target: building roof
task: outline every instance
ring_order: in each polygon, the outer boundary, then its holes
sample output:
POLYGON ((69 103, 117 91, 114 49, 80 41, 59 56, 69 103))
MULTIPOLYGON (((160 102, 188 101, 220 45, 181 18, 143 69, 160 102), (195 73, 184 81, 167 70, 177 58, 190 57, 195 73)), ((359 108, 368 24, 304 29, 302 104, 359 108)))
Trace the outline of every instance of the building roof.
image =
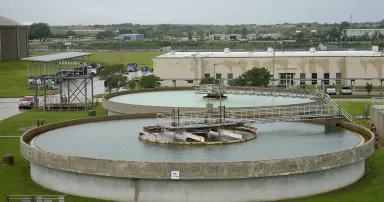
MULTIPOLYGON (((231 52, 227 53, 223 52, 171 52, 155 57, 156 58, 192 58, 196 57, 205 58, 253 58, 251 57, 258 58, 264 58, 273 57, 273 52, 231 52)), ((307 51, 298 51, 294 52, 290 51, 286 51, 282 52, 275 52, 275 57, 384 57, 384 53, 372 51, 317 51, 313 52, 307 51)))
POLYGON ((64 60, 76 58, 92 55, 92 53, 78 52, 67 52, 63 53, 54 54, 39 56, 26 58, 22 58, 22 60, 26 61, 37 62, 50 62, 64 60))
POLYGON ((1 15, 0 16, 0 26, 23 26, 23 25, 15 21, 5 17, 1 15))

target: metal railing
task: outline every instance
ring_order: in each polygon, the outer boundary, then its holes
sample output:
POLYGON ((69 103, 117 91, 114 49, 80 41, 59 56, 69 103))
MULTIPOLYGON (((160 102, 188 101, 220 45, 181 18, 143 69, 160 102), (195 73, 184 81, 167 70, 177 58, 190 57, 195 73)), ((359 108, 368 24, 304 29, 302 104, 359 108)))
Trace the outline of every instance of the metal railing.
POLYGON ((316 90, 317 96, 324 104, 328 105, 331 109, 335 110, 339 114, 346 120, 351 123, 357 125, 364 127, 365 127, 357 118, 349 113, 343 106, 338 104, 330 98, 330 96, 323 91, 321 90, 316 90))
POLYGON ((7 195, 5 199, 5 202, 67 202, 67 196, 65 195, 7 195))
POLYGON ((172 116, 172 113, 157 113, 158 125, 169 129, 173 129, 193 127, 221 125, 239 123, 258 123, 260 124, 276 122, 290 122, 302 120, 306 120, 330 118, 341 117, 337 110, 335 110, 327 105, 319 104, 309 104, 307 105, 295 106, 262 108, 246 109, 231 110, 221 114, 217 112, 210 113, 202 111, 195 111, 179 113, 179 116, 172 116))
POLYGON ((198 94, 224 94, 247 95, 269 96, 290 97, 295 97, 308 98, 314 95, 315 90, 303 89, 299 89, 293 88, 289 89, 285 88, 262 88, 258 87, 238 86, 219 85, 213 84, 209 84, 205 85, 195 86, 195 93, 198 94))
POLYGON ((79 110, 83 111, 86 108, 92 107, 96 102, 92 103, 91 98, 85 99, 87 98, 76 98, 69 103, 67 102, 69 101, 64 99, 62 103, 60 102, 60 98, 58 97, 47 97, 45 102, 44 103, 44 98, 38 98, 38 106, 36 106, 40 109, 44 109, 48 111, 50 111, 59 110, 61 105, 61 110, 79 111, 79 110))
POLYGON ((372 100, 372 106, 384 106, 384 96, 382 97, 373 97, 372 100))

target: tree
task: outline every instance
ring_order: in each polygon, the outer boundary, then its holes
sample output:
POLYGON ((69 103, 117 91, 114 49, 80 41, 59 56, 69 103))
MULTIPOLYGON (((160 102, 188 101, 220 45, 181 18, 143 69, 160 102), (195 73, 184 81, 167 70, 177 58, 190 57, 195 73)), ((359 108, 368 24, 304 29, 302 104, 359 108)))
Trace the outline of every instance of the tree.
POLYGON ((141 88, 155 88, 160 86, 161 85, 160 80, 160 78, 154 75, 144 75, 146 76, 141 76, 138 82, 138 86, 141 88))
POLYGON ((105 30, 107 31, 100 32, 96 34, 96 39, 101 40, 105 40, 107 38, 112 38, 114 35, 113 31, 109 30, 105 30))
POLYGON ((34 23, 30 26, 29 33, 29 39, 33 40, 36 39, 41 40, 39 41, 44 40, 49 37, 52 36, 49 25, 46 23, 34 23))
POLYGON ((215 78, 213 77, 206 77, 202 79, 201 80, 199 84, 201 85, 208 84, 214 84, 215 78))
POLYGON ((245 38, 247 37, 248 31, 246 27, 243 27, 241 30, 242 37, 245 38))
POLYGON ((128 81, 127 84, 130 89, 135 89, 136 87, 136 81, 133 79, 132 79, 128 81))
POLYGON ((193 34, 192 31, 188 31, 188 40, 191 41, 192 41, 193 34))
POLYGON ((77 33, 71 30, 69 30, 66 34, 66 38, 70 37, 71 36, 77 36, 77 33))
POLYGON ((99 74, 99 78, 100 80, 104 80, 105 83, 108 88, 108 92, 110 93, 112 89, 117 89, 126 85, 127 81, 127 77, 123 74, 127 72, 127 69, 122 65, 109 65, 111 66, 106 66, 99 74))
POLYGON ((342 21, 344 22, 341 22, 339 26, 339 30, 342 31, 345 29, 348 29, 350 27, 350 23, 346 21, 342 21))
POLYGON ((269 69, 263 68, 258 68, 254 67, 241 75, 237 78, 233 80, 232 84, 236 86, 268 86, 272 77, 272 76, 268 70, 269 69))
POLYGON ((201 29, 197 31, 197 33, 199 37, 200 40, 203 41, 205 40, 205 34, 204 30, 201 30, 201 29))
POLYGON ((373 84, 371 83, 370 85, 367 81, 365 88, 368 94, 368 95, 372 92, 373 88, 373 84))

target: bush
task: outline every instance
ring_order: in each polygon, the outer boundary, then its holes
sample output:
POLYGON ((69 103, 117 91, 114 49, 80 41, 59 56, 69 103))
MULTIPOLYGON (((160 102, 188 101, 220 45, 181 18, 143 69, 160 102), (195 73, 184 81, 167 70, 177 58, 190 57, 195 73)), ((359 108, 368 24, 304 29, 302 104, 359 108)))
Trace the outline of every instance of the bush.
POLYGON ((160 77, 158 77, 154 75, 148 75, 144 76, 141 76, 138 82, 138 86, 141 88, 153 88, 160 87, 161 83, 160 82, 160 77))
POLYGON ((214 84, 215 78, 213 77, 207 77, 202 79, 201 80, 199 84, 201 85, 208 84, 214 84))
POLYGON ((131 81, 130 79, 127 83, 127 85, 131 90, 132 88, 132 90, 136 88, 136 82, 133 78, 131 81))

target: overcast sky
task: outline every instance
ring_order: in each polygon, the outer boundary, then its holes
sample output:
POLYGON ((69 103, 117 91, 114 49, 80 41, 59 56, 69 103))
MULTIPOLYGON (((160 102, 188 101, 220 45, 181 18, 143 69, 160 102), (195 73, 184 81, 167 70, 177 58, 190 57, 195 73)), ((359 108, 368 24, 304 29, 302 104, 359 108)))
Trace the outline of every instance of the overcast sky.
POLYGON ((0 14, 12 19, 21 23, 34 22, 46 22, 52 25, 95 24, 112 24, 125 23, 154 24, 260 24, 273 24, 287 22, 314 22, 327 23, 347 21, 352 13, 354 22, 379 21, 384 19, 384 0, 108 0, 13 0, 0 0, 0 14))

